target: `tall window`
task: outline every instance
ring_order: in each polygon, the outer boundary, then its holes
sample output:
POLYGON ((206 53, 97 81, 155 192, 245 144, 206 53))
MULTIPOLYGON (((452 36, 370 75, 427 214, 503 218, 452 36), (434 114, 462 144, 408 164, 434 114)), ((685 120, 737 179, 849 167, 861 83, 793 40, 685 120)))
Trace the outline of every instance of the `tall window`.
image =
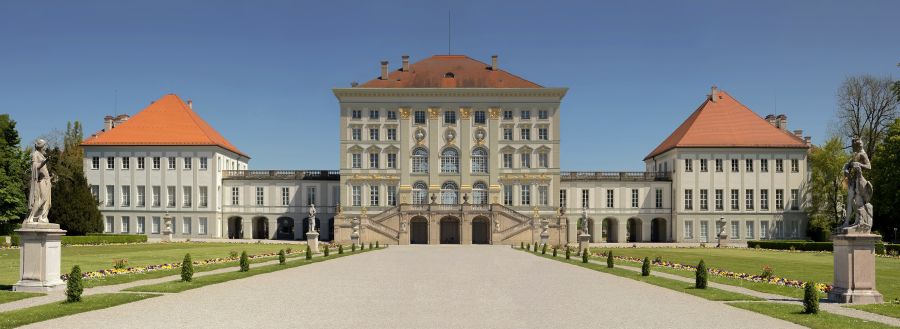
POLYGON ((509 206, 513 205, 513 189, 512 185, 504 185, 503 188, 503 204, 507 206, 509 206))
POLYGON ((353 185, 352 187, 351 185, 351 202, 352 206, 356 206, 357 207, 361 206, 361 186, 357 185, 353 185))
POLYGON ((745 192, 745 209, 748 210, 753 210, 754 208, 754 190, 750 189, 746 189, 745 192))
POLYGON ((755 235, 753 222, 752 221, 748 221, 744 224, 746 224, 746 239, 753 239, 755 235))
POLYGON ((130 217, 128 216, 122 216, 121 221, 121 227, 120 229, 121 233, 129 233, 130 231, 130 217))
POLYGON ((258 206, 262 206, 265 204, 264 199, 264 187, 257 187, 256 190, 256 205, 258 206))
POLYGON ((388 187, 387 185, 387 206, 396 206, 397 204, 397 186, 393 185, 389 185, 388 187))
POLYGON ((769 238, 769 222, 767 221, 761 221, 760 224, 760 237, 761 239, 765 239, 769 238))
POLYGON ((530 114, 532 113, 528 110, 525 110, 521 111, 521 119, 526 120, 530 119, 530 114))
MULTIPOLYGON (((768 168, 768 159, 760 159, 760 172, 764 172, 765 173, 769 171, 768 168)), ((750 233, 752 233, 751 231, 750 233)))
POLYGON ((684 163, 685 172, 692 172, 693 170, 693 163, 692 159, 686 159, 685 158, 684 163))
POLYGON ((639 190, 637 189, 631 189, 631 207, 634 208, 638 208, 639 206, 639 190))
POLYGON ((426 115, 425 111, 424 111, 419 110, 414 112, 414 123, 417 124, 425 124, 426 122, 426 115))
POLYGON ((143 216, 137 216, 136 221, 136 233, 140 234, 144 234, 145 232, 145 217, 143 216))
POLYGON ((125 207, 129 207, 130 205, 130 186, 121 186, 122 193, 121 194, 122 199, 121 202, 121 206, 125 207))
POLYGON ((115 158, 113 157, 107 157, 107 162, 106 160, 108 170, 111 170, 115 168, 115 158))
POLYGON ((152 206, 155 207, 160 207, 161 205, 161 187, 159 186, 152 186, 152 206))
POLYGON ((351 168, 356 169, 362 168, 361 167, 361 154, 359 153, 355 153, 351 154, 351 168))
POLYGON ((428 173, 428 151, 423 148, 415 148, 412 153, 412 173, 428 173))
POLYGON ((116 203, 114 201, 115 199, 115 187, 112 185, 107 185, 106 188, 106 206, 112 206, 116 203))
POLYGON ((523 140, 530 140, 530 133, 531 129, 529 128, 521 128, 520 131, 520 139, 523 140))
POLYGON ((159 157, 153 157, 152 160, 152 169, 159 170, 161 167, 161 158, 159 157))
POLYGON ((455 173, 459 172, 459 154, 457 150, 453 148, 448 148, 442 151, 441 158, 441 173, 455 173))
POLYGON ((206 186, 200 186, 199 189, 199 207, 204 208, 208 206, 208 187, 206 186))
POLYGON ((708 221, 701 221, 700 224, 700 240, 702 241, 706 241, 708 240, 709 232, 709 228, 708 221))
MULTIPOLYGON (((777 173, 781 173, 784 171, 783 164, 783 159, 776 159, 775 162, 776 171, 777 173)), ((761 237, 763 236, 762 229, 761 231, 761 237)))
POLYGON ((176 187, 174 186, 167 186, 167 207, 175 207, 176 205, 176 187))
POLYGON ((370 128, 369 131, 370 135, 368 140, 377 141, 380 139, 379 132, 380 132, 379 128, 370 128))
POLYGON ((798 210, 799 208, 799 190, 797 189, 791 189, 791 210, 798 210))
POLYGON ((191 217, 184 217, 183 219, 183 223, 182 227, 183 229, 182 233, 185 234, 191 234, 192 230, 192 222, 191 217))
POLYGON ((92 157, 91 168, 92 169, 99 169, 100 165, 100 158, 98 157, 92 157))
POLYGON ((397 169, 397 154, 395 153, 388 153, 387 156, 387 168, 392 169, 397 169))
POLYGON ((351 139, 355 141, 360 141, 361 139, 361 129, 359 128, 352 128, 351 131, 351 139))
POLYGON ((485 124, 486 122, 486 120, 485 111, 475 111, 474 114, 474 120, 475 124, 485 124))
POLYGON ((192 205, 192 191, 191 186, 183 186, 183 207, 191 207, 192 205))
POLYGON ((783 210, 784 208, 784 190, 782 189, 776 189, 775 197, 776 205, 776 210, 783 210))
POLYGON ((549 168, 549 157, 548 153, 542 152, 543 153, 538 153, 539 167, 540 168, 549 168))
POLYGON ((374 120, 378 120, 380 112, 377 110, 370 110, 369 113, 369 119, 374 120))
POLYGON ((700 189, 700 210, 708 210, 708 190, 706 189, 700 189))
POLYGON ((799 160, 797 159, 792 159, 791 162, 791 172, 795 173, 799 172, 799 160))
POLYGON ((375 185, 370 185, 369 198, 370 196, 369 205, 369 206, 376 207, 380 205, 380 196, 379 194, 380 190, 379 186, 375 185))
POLYGON ((513 129, 511 128, 503 128, 503 140, 507 140, 508 141, 513 139, 513 129))
POLYGON ((715 171, 718 172, 723 172, 723 160, 721 159, 715 159, 715 171))
POLYGON ((96 204, 100 204, 100 189, 99 185, 90 185, 90 187, 91 193, 96 204))
POLYGON ((700 159, 700 171, 703 172, 708 172, 708 163, 707 159, 700 159))
POLYGON ((767 189, 761 189, 760 192, 760 209, 763 210, 768 210, 769 208, 769 196, 768 194, 769 190, 767 189))
POLYGON ((567 190, 563 189, 560 189, 559 192, 559 206, 563 208, 567 208, 567 190))
POLYGON ((582 189, 581 192, 581 207, 584 208, 589 208, 590 206, 590 189, 582 189))
POLYGON ((281 202, 282 206, 289 206, 290 204, 290 188, 288 187, 282 187, 281 190, 281 202))
POLYGON ((731 159, 731 172, 739 172, 739 160, 737 159, 731 159))
POLYGON ((379 168, 379 154, 377 153, 369 153, 369 168, 375 169, 379 168))
POLYGON ((520 188, 520 205, 531 205, 531 185, 521 185, 520 188))
POLYGON ((487 151, 482 148, 475 148, 472 152, 472 173, 488 173, 487 164, 487 151))
POLYGON ((451 181, 449 181, 442 184, 441 189, 441 204, 458 204, 458 188, 457 184, 451 181))
POLYGON ((145 205, 145 186, 141 185, 140 185, 138 186, 137 187, 137 198, 136 205, 139 207, 144 207, 145 205))
POLYGON ((520 156, 520 167, 523 168, 531 168, 530 153, 521 153, 520 156))
POLYGON ((206 157, 200 157, 199 160, 199 166, 200 170, 207 170, 208 168, 208 158, 206 157))
POLYGON ((488 203, 488 194, 487 185, 483 182, 476 182, 473 186, 473 203, 482 205, 488 203))
POLYGON ((542 186, 538 186, 538 204, 544 206, 550 205, 549 204, 549 187, 545 185, 540 185, 542 186))
POLYGON ((126 157, 128 156, 121 158, 122 163, 121 167, 122 170, 126 170, 130 169, 130 157, 126 157))
POLYGON ((739 210, 739 190, 737 189, 731 189, 730 192, 730 196, 731 196, 730 200, 731 210, 739 210))
POLYGON ((318 204, 317 199, 317 187, 313 186, 307 186, 306 191, 306 203, 307 205, 311 205, 318 204))
POLYGON ((513 154, 509 153, 506 153, 502 154, 502 167, 505 168, 512 168, 513 164, 513 154))
POLYGON ((609 208, 615 208, 615 192, 613 189, 609 189, 607 190, 606 191, 606 207, 609 208))
POLYGON ((688 220, 684 222, 684 239, 693 239, 693 221, 688 220))
POLYGON ((661 188, 657 188, 655 191, 655 207, 658 208, 662 208, 663 206, 663 192, 661 188))
POLYGON ((198 223, 198 234, 202 235, 206 235, 208 232, 208 218, 206 217, 200 217, 198 223))
POLYGON ((723 189, 716 189, 715 192, 715 210, 720 211, 724 209, 723 193, 723 189))
POLYGON ((184 168, 182 169, 188 170, 192 169, 192 158, 190 157, 186 157, 182 160, 184 161, 183 166, 184 168))
POLYGON ((387 140, 396 141, 397 139, 397 129, 395 128, 387 128, 387 140))
POLYGON ((176 168, 176 158, 174 157, 168 157, 167 163, 169 171, 170 170, 175 170, 176 168))
POLYGON ((414 183, 411 190, 412 194, 412 204, 426 204, 427 186, 424 182, 419 181, 419 182, 414 183))
POLYGON ((745 171, 748 172, 752 172, 754 171, 753 160, 751 159, 746 159, 745 162, 745 171))
POLYGON ((540 127, 539 129, 538 127, 538 136, 539 140, 549 140, 549 137, 548 128, 544 127, 540 127))
POLYGON ((240 191, 238 187, 232 187, 232 193, 231 197, 232 205, 239 205, 240 203, 240 191))
POLYGON ((732 221, 731 224, 731 238, 734 239, 740 239, 740 222, 738 221, 732 221))
POLYGON ((113 233, 114 225, 114 217, 112 216, 106 216, 104 224, 104 232, 109 233, 113 233))
POLYGON ((456 124, 456 112, 451 110, 449 110, 444 112, 444 124, 456 124))
POLYGON ((693 208, 693 190, 687 189, 684 192, 684 209, 687 210, 692 210, 693 208))

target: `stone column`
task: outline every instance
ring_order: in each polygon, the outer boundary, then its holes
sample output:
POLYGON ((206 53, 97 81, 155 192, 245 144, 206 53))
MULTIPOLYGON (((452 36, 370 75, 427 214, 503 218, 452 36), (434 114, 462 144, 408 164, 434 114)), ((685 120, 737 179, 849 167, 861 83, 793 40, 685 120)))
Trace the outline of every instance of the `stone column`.
POLYGON ((243 237, 241 238, 246 239, 251 239, 253 236, 253 231, 252 218, 242 218, 241 221, 243 237))
POLYGON ((268 239, 272 240, 276 239, 278 230, 278 226, 277 219, 272 218, 267 220, 268 230, 268 239))
POLYGON ((875 254, 874 245, 881 240, 881 236, 873 234, 854 234, 833 235, 834 277, 833 288, 828 295, 828 299, 833 302, 840 303, 868 304, 877 303, 883 303, 883 296, 876 289, 875 254))
POLYGON ((429 214, 428 223, 429 221, 428 230, 428 244, 440 244, 440 223, 438 219, 434 218, 434 214, 429 214))
MULTIPOLYGON (((302 240, 306 238, 305 236, 305 232, 306 228, 303 225, 303 219, 301 218, 293 218, 293 235, 295 240, 302 240)), ((338 229, 336 225, 336 234, 338 229)))
POLYGON ((615 242, 619 243, 623 243, 627 242, 627 232, 628 220, 627 218, 623 220, 619 219, 618 218, 616 227, 617 233, 616 240, 615 242))
POLYGON ((20 239, 20 279, 13 287, 13 291, 40 292, 63 290, 66 284, 60 279, 61 255, 61 238, 66 231, 59 229, 59 224, 43 223, 27 223, 20 229, 16 230, 20 239))

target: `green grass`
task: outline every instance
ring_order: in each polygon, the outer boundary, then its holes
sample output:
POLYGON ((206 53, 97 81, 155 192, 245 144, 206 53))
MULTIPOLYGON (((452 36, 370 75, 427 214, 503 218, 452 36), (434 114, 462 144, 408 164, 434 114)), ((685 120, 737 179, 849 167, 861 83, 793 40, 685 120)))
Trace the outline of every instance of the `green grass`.
POLYGON ((179 280, 134 287, 126 289, 125 291, 146 292, 175 293, 233 280, 249 277, 257 275, 306 265, 328 260, 357 254, 369 251, 373 249, 366 249, 365 251, 347 252, 343 254, 337 254, 327 257, 316 257, 310 260, 300 259, 287 262, 284 265, 276 264, 257 267, 252 267, 248 272, 241 272, 237 271, 196 277, 190 282, 183 282, 179 280))
POLYGON ((82 302, 74 303, 57 302, 16 310, 4 312, 0 313, 0 328, 13 328, 29 324, 79 313, 107 308, 136 301, 159 296, 158 294, 111 293, 84 296, 82 302))
MULTIPOLYGON (((712 275, 708 275, 708 281, 716 283, 740 287, 760 292, 792 297, 799 299, 803 297, 803 290, 798 288, 770 284, 766 283, 749 281, 712 275)), ((693 271, 680 270, 656 266, 651 266, 652 271, 660 272, 679 276, 691 279, 694 279, 695 275, 693 271)), ((638 268, 641 264, 618 260, 615 263, 620 266, 625 266, 638 268)))
POLYGON ((11 302, 28 298, 42 296, 47 294, 41 293, 19 292, 8 291, 6 290, 0 290, 0 304, 11 302))
POLYGON ((802 313, 803 309, 803 305, 765 302, 743 302, 741 303, 728 303, 728 305, 762 314, 768 316, 791 322, 807 327, 815 329, 823 328, 855 328, 859 329, 892 328, 896 328, 885 324, 834 314, 822 311, 815 315, 802 313))
MULTIPOLYGON (((774 270, 776 276, 797 280, 822 282, 829 283, 833 282, 833 254, 827 253, 791 252, 764 250, 724 248, 618 248, 613 251, 616 256, 626 256, 639 258, 660 256, 663 260, 690 265, 696 265, 702 257, 708 266, 736 272, 752 274, 760 274, 764 265, 770 265, 774 270)), ((886 300, 900 299, 900 259, 879 258, 876 261, 877 288, 884 296, 886 300)), ((755 284, 745 281, 718 277, 710 275, 710 281, 724 284, 739 285, 753 290, 793 297, 802 297, 802 289, 777 286, 759 283, 755 284)), ((692 276, 692 272, 674 270, 670 273, 685 272, 692 276)), ((596 251, 606 251, 608 248, 592 248, 596 251)), ((653 267, 654 270, 661 270, 661 267, 653 267)))
MULTIPOLYGON (((245 250, 250 254, 274 253, 281 249, 291 248, 298 249, 304 245, 270 244, 205 243, 149 243, 143 244, 62 247, 62 266, 63 272, 68 272, 75 264, 80 265, 83 271, 93 271, 112 268, 114 259, 124 258, 128 260, 128 266, 142 266, 167 263, 180 263, 185 253, 190 253, 195 260, 201 260, 228 257, 230 251, 240 251, 245 250)), ((0 285, 12 285, 19 279, 19 249, 1 249, 0 254, 0 285)), ((120 279, 106 279, 110 282, 101 284, 112 284, 133 281, 126 278, 120 279)), ((85 280, 86 287, 97 285, 97 282, 88 283, 95 280, 85 280)), ((126 277, 132 275, 124 275, 118 277, 126 277)), ((139 278, 153 278, 153 276, 139 278)))
POLYGON ((845 307, 853 308, 864 311, 883 315, 896 318, 900 318, 900 304, 894 303, 887 303, 883 304, 856 305, 846 306, 845 307))
POLYGON ((673 290, 710 300, 717 301, 756 301, 762 299, 747 295, 713 288, 701 289, 694 288, 692 284, 666 278, 651 275, 646 277, 637 272, 619 268, 608 268, 606 264, 582 263, 580 259, 565 260, 564 256, 555 258, 551 255, 536 254, 535 255, 573 265, 579 266, 597 271, 631 279, 673 290))

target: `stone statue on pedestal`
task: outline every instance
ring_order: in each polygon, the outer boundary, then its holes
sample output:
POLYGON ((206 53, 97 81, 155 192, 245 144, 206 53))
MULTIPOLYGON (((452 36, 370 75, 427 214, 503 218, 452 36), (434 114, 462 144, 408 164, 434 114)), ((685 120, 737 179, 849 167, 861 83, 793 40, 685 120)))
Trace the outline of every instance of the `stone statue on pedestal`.
POLYGON ((45 151, 48 143, 42 139, 38 139, 34 146, 35 148, 31 155, 31 178, 29 186, 29 213, 22 225, 27 225, 30 223, 49 223, 48 215, 51 205, 51 177, 47 165, 49 158, 45 156, 45 151))
POLYGON ((317 213, 317 211, 314 204, 311 204, 308 211, 309 223, 308 228, 308 232, 315 232, 315 217, 317 213))
POLYGON ((873 208, 870 202, 873 192, 873 188, 871 182, 867 181, 863 175, 862 169, 871 169, 871 164, 867 155, 863 148, 863 144, 860 138, 854 138, 852 144, 853 153, 849 161, 843 168, 843 173, 847 181, 848 193, 844 221, 842 225, 843 233, 848 233, 853 232, 865 234, 869 233, 873 224, 873 208))

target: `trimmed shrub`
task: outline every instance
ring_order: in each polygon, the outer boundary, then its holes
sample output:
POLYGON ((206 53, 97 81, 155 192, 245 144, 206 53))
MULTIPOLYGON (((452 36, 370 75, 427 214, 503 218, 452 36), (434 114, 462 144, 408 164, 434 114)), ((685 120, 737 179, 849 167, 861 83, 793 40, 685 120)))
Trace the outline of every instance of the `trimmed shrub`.
MULTIPOLYGON (((833 251, 833 246, 832 242, 817 242, 793 240, 756 240, 747 242, 749 248, 757 248, 781 250, 802 251, 833 251)), ((876 254, 885 254, 886 249, 893 248, 900 250, 900 245, 887 245, 880 241, 875 244, 875 250, 876 254)))
POLYGON ((363 251, 364 251, 366 247, 365 244, 366 243, 361 243, 360 246, 360 250, 363 251))
POLYGON ((566 260, 570 260, 571 258, 571 250, 569 246, 566 246, 565 249, 565 256, 566 260))
POLYGON ((328 257, 329 255, 329 246, 327 245, 324 246, 323 255, 324 257, 328 257))
POLYGON ((188 252, 184 257, 181 268, 181 281, 186 282, 191 282, 194 272, 193 265, 190 254, 188 252))
POLYGON ((642 264, 641 273, 642 276, 649 276, 650 274, 650 261, 648 257, 645 257, 642 264))
POLYGON ((127 259, 123 258, 119 259, 114 259, 114 268, 117 269, 125 269, 127 265, 128 262, 127 259))
POLYGON ((242 251, 241 256, 240 254, 240 259, 239 264, 240 262, 240 272, 245 272, 249 271, 250 265, 250 263, 248 255, 246 251, 242 251))
POLYGON ((585 248, 582 252, 582 263, 588 263, 589 261, 589 248, 585 248))
POLYGON ((768 280, 774 277, 774 269, 768 265, 764 265, 760 276, 768 280))
POLYGON ((380 246, 379 241, 376 241, 375 244, 375 248, 377 248, 375 249, 380 248, 380 246))
POLYGON ((373 244, 370 242, 368 248, 369 246, 370 251, 371 250, 373 249, 373 244))
POLYGON ((343 246, 344 245, 338 245, 338 254, 342 254, 344 253, 343 246))
POLYGON ((307 244, 305 254, 305 258, 306 260, 310 260, 312 257, 311 247, 308 245, 307 244))
POLYGON ((545 243, 542 247, 541 253, 544 254, 546 254, 547 250, 547 246, 545 243))
POLYGON ((279 250, 278 255, 279 264, 285 264, 286 260, 286 255, 284 249, 280 249, 282 250, 279 250))
POLYGON ((819 310, 819 300, 818 289, 816 289, 816 282, 806 282, 804 289, 804 297, 803 301, 804 309, 804 313, 809 314, 817 314, 819 310))
POLYGON ((557 257, 557 249, 559 248, 554 247, 552 250, 552 255, 553 257, 557 257))
POLYGON ((240 256, 239 255, 237 251, 230 251, 229 254, 230 258, 235 259, 236 259, 240 256))
POLYGON ((527 243, 526 246, 526 250, 530 250, 531 248, 531 247, 530 243, 527 243))
POLYGON ((355 252, 356 250, 356 245, 354 242, 351 246, 351 252, 355 252))
POLYGON ((614 268, 614 257, 611 250, 610 249, 607 253, 607 261, 606 259, 607 267, 610 268, 614 268))
POLYGON ((704 261, 701 259, 696 269, 695 276, 695 288, 700 289, 706 289, 707 285, 707 269, 704 261))
POLYGON ((68 278, 66 292, 66 302, 80 302, 83 291, 82 274, 80 267, 81 266, 75 265, 72 269, 68 278))
POLYGON ((525 245, 524 246, 524 242, 520 242, 520 249, 524 249, 525 245))

